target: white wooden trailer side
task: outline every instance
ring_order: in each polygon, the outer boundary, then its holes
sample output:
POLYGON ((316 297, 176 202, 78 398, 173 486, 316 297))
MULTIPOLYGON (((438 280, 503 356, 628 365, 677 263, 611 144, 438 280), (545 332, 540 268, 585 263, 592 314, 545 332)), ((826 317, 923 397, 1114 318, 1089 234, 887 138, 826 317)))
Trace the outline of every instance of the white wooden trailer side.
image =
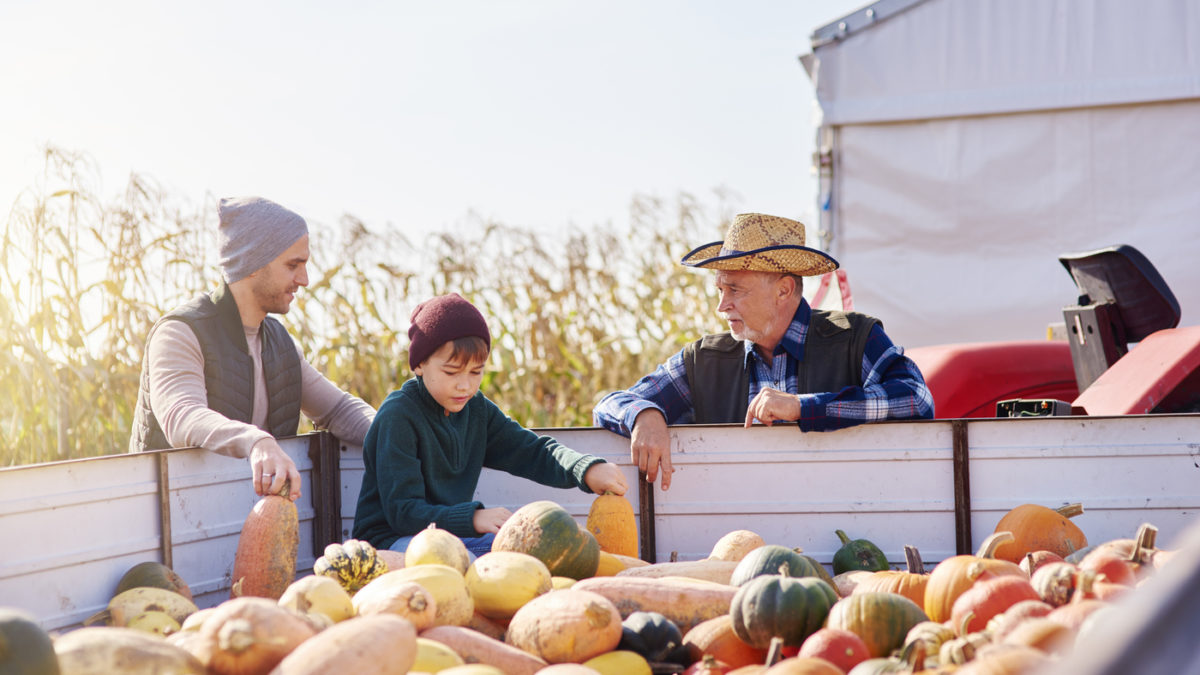
MULTIPOLYGON (((798 546, 828 565, 839 544, 834 529, 875 541, 896 565, 903 564, 902 545, 915 544, 930 564, 980 543, 1006 510, 1017 504, 1083 502, 1086 512, 1075 520, 1094 542, 1128 536, 1146 520, 1160 527, 1159 545, 1170 548, 1200 508, 1200 417, 1193 415, 926 421, 876 424, 830 433, 801 434, 793 427, 690 426, 673 428, 675 476, 670 490, 639 491, 626 439, 592 428, 544 430, 573 448, 602 456, 624 468, 636 513, 653 513, 654 557, 666 561, 673 551, 683 560, 703 558, 722 533, 742 528, 758 531, 768 542, 798 546), (967 473, 969 494, 955 496, 956 456, 967 473), (653 494, 653 503, 642 504, 642 494, 653 494), (965 525, 969 541, 958 540, 965 525)), ((239 528, 254 502, 246 462, 192 449, 59 462, 0 470, 0 602, 33 613, 47 629, 69 629, 105 606, 122 572, 141 560, 166 560, 190 585, 201 607, 226 599, 239 528)), ((335 445, 326 433, 283 440, 284 447, 303 472, 299 574, 308 572, 323 541, 348 538, 363 469, 360 449, 335 445), (325 477, 314 483, 312 454, 325 477), (324 514, 332 494, 341 508, 324 514), (340 468, 337 476, 320 465, 331 461, 340 468)), ((593 497, 580 491, 548 488, 501 473, 486 471, 477 497, 486 504, 514 508, 544 498, 560 503, 582 522, 593 497)))

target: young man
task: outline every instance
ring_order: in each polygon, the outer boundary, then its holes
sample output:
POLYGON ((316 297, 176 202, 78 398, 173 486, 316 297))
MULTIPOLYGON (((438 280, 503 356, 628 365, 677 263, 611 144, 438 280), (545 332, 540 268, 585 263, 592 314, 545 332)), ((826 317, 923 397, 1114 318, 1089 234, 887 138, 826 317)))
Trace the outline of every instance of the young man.
POLYGON ((376 411, 367 403, 343 391, 308 364, 282 323, 267 314, 286 314, 298 288, 308 284, 306 266, 310 256, 307 223, 298 214, 261 197, 223 198, 219 204, 219 262, 223 278, 219 288, 169 312, 155 323, 148 338, 130 444, 130 452, 176 447, 201 447, 230 456, 249 458, 254 489, 260 495, 279 492, 290 479, 290 499, 300 497, 300 475, 275 438, 296 434, 301 413, 348 443, 361 445, 376 411))
POLYGON ((728 321, 730 331, 694 341, 629 389, 608 394, 592 411, 596 424, 631 438, 631 457, 652 483, 662 473, 661 489, 669 489, 671 477, 669 424, 759 422, 794 421, 804 431, 825 431, 878 420, 934 417, 933 399, 916 365, 886 336, 879 320, 862 314, 813 310, 802 296, 802 277, 835 271, 839 264, 830 256, 805 246, 804 224, 789 219, 761 214, 738 214, 727 233, 726 239, 697 248, 681 259, 684 265, 716 270, 715 281, 721 299, 716 310, 728 321))

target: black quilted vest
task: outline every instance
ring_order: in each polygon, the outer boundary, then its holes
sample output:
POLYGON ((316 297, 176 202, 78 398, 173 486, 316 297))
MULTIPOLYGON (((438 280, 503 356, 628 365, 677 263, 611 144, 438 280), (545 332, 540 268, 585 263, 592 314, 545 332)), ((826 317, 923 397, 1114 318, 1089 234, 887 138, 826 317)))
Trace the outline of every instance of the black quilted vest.
MULTIPOLYGON (((707 336, 686 346, 684 350, 684 363, 692 399, 695 423, 744 423, 749 401, 749 374, 743 342, 726 333, 707 336)), ((862 386, 862 359, 869 333, 878 320, 860 313, 835 311, 813 310, 804 344, 804 360, 797 365, 798 394, 836 392, 847 386, 862 386)))
MULTIPOLYGON (((250 424, 253 409, 254 383, 253 363, 236 303, 225 283, 212 293, 201 295, 159 319, 151 331, 150 336, 164 321, 177 320, 185 322, 197 336, 202 352, 208 407, 230 419, 250 424)), ((268 315, 260 326, 260 336, 268 399, 267 431, 277 438, 297 434, 300 415, 301 383, 300 360, 291 336, 279 321, 268 315)), ((150 406, 148 362, 144 359, 129 451, 162 449, 170 446, 150 406)))

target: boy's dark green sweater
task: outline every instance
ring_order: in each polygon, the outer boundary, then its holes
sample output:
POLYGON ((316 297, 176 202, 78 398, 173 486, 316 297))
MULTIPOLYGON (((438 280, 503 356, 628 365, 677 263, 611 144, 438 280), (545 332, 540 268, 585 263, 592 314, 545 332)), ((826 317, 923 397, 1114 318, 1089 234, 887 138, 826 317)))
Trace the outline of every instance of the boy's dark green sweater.
POLYGON ((477 393, 460 412, 446 415, 443 407, 431 396, 420 378, 413 378, 384 400, 365 438, 363 450, 365 469, 353 527, 353 538, 369 541, 376 548, 389 548, 399 537, 415 534, 432 523, 460 537, 480 536, 471 523, 476 510, 485 506, 473 498, 482 467, 497 469, 550 486, 561 488, 578 487, 589 493, 582 477, 591 466, 605 460, 576 452, 547 436, 538 436, 508 417, 481 393, 477 393))

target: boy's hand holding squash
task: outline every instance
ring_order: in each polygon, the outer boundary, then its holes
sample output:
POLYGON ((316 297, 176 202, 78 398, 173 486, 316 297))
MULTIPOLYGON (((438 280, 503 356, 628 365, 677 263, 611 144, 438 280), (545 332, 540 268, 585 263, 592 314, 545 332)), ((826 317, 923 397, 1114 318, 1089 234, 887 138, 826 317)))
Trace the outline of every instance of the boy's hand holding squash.
POLYGON ((625 479, 623 474, 617 466, 611 463, 605 462, 595 464, 588 469, 584 476, 584 481, 590 490, 598 495, 608 492, 618 495, 624 495, 627 490, 625 479))

